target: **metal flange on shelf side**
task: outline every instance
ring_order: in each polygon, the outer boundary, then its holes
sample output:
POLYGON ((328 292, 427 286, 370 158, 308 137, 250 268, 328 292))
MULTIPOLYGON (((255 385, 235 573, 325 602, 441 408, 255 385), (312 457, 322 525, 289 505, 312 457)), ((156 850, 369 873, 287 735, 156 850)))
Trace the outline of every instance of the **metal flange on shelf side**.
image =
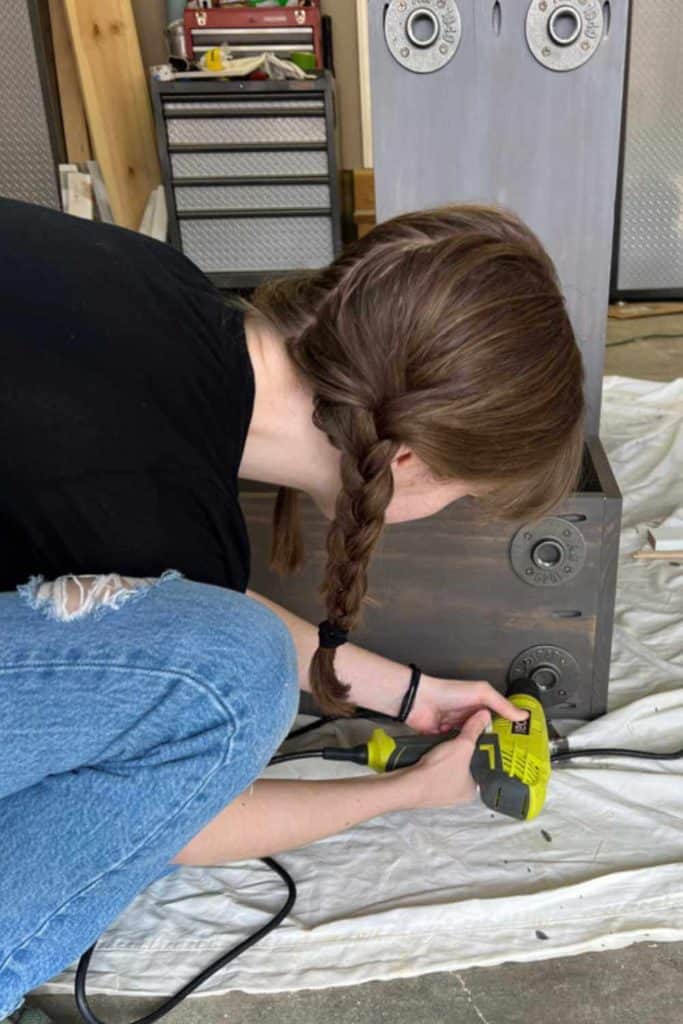
POLYGON ((421 74, 434 72, 445 66, 454 56, 461 40, 462 28, 460 14, 456 0, 391 0, 385 12, 384 32, 387 45, 394 58, 407 70, 421 74))
POLYGON ((549 707, 570 704, 578 691, 580 670, 578 662, 570 652, 556 645, 535 645, 520 653, 511 664, 508 674, 510 684, 523 679, 531 679, 538 687, 544 706, 549 707))
POLYGON ((595 53, 602 41, 604 30, 603 5, 597 0, 532 0, 527 11, 526 24, 526 35, 528 46, 536 60, 548 69, 561 72, 572 71, 586 63, 595 53))
POLYGON ((510 560, 515 573, 527 584, 538 587, 556 587, 572 582, 584 566, 586 555, 586 542, 581 532, 573 522, 561 517, 547 517, 539 522, 522 526, 513 537, 510 547, 510 560))

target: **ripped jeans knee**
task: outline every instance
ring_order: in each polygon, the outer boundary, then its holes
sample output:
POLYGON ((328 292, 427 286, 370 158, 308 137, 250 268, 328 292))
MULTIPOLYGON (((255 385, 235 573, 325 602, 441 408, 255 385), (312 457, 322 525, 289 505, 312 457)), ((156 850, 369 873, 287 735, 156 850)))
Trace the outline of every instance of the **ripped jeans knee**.
POLYGON ((48 618, 65 622, 78 620, 90 615, 98 618, 110 611, 117 611, 126 603, 143 597, 151 588, 169 580, 181 578, 181 574, 174 570, 168 570, 159 577, 147 577, 143 578, 124 576, 117 573, 102 574, 64 575, 48 582, 41 576, 32 577, 27 583, 17 587, 18 592, 30 607, 41 612, 48 618))

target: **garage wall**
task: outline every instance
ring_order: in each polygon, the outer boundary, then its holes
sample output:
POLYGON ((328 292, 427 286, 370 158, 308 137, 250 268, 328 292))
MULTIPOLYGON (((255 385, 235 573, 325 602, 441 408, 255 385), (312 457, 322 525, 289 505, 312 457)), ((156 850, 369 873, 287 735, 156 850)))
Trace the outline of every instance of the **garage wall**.
MULTIPOLYGON (((354 0, 322 0, 322 12, 331 16, 333 21, 333 39, 340 119, 341 164, 345 168, 362 167, 361 147, 360 102, 358 64, 356 13, 354 0)), ((163 63, 167 57, 165 30, 167 0, 132 0, 144 63, 148 66, 163 63)))

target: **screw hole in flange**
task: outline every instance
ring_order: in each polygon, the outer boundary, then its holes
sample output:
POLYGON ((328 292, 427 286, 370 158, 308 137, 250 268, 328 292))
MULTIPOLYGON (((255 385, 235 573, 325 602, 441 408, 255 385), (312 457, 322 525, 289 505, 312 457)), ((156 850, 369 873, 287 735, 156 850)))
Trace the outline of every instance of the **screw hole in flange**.
POLYGON ((439 36, 440 28, 439 20, 433 12, 426 8, 419 8, 411 13, 406 22, 406 34, 410 42, 415 46, 425 48, 433 45, 439 36))
POLYGON ((554 569, 563 560, 565 553, 563 548, 555 539, 544 538, 534 545, 531 554, 531 559, 536 566, 543 569, 554 569))
MULTIPOLYGON (((541 665, 531 673, 530 678, 538 687, 541 691, 546 692, 555 688, 559 682, 560 674, 553 666, 541 665)), ((566 691, 563 691, 563 695, 566 695, 566 691)))
POLYGON ((553 12, 548 21, 548 33, 555 44, 561 46, 568 46, 575 43, 581 33, 583 25, 581 17, 575 9, 567 4, 558 8, 553 12))

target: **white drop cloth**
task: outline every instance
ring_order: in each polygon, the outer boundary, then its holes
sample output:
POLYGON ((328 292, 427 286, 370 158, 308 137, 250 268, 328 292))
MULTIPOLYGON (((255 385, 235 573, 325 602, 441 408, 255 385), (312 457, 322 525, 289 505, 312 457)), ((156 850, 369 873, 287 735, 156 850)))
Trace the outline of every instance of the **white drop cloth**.
MULTIPOLYGON (((299 896, 293 912, 282 926, 203 986, 205 995, 229 991, 269 992, 343 985, 516 960, 525 961, 627 945, 640 940, 683 940, 683 761, 578 761, 554 772, 542 818, 523 824, 493 816, 481 803, 450 811, 425 810, 384 816, 350 831, 278 858, 297 881, 299 896)), ((624 495, 624 519, 608 715, 574 731, 573 745, 620 745, 667 751, 683 747, 683 567, 629 558, 645 538, 645 527, 683 515, 683 380, 664 384, 615 377, 605 380, 602 437, 624 495)), ((284 885, 258 860, 212 869, 185 869, 156 883, 137 898, 101 939, 92 962, 89 991, 167 995, 264 922, 284 901, 284 885)), ((363 768, 302 760, 268 772, 279 777, 325 777, 362 773, 363 768)), ((41 991, 70 991, 74 972, 67 971, 41 991)))

